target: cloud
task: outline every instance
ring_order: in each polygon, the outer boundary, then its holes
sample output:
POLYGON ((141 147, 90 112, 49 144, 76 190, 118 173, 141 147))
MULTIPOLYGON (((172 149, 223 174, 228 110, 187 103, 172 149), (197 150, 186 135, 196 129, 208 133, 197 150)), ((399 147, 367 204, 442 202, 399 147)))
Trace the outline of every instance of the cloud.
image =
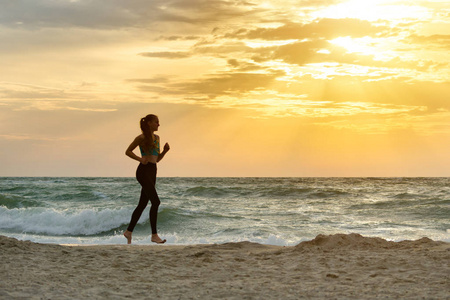
POLYGON ((252 52, 254 50, 245 44, 245 42, 239 41, 232 41, 226 40, 214 39, 212 40, 206 40, 198 43, 194 45, 192 51, 198 54, 206 54, 210 55, 219 56, 224 54, 252 52))
POLYGON ((305 7, 316 7, 329 6, 347 1, 345 0, 297 0, 293 2, 298 6, 305 7))
POLYGON ((167 36, 161 35, 155 40, 159 41, 157 40, 177 41, 184 41, 197 40, 201 38, 200 36, 194 36, 190 35, 186 36, 180 35, 173 35, 167 36))
MULTIPOLYGON (((220 104, 220 107, 244 109, 258 112, 254 118, 293 117, 308 119, 308 122, 316 122, 315 118, 333 118, 333 120, 342 118, 355 117, 361 118, 385 116, 392 117, 403 115, 427 115, 426 107, 406 105, 350 101, 348 102, 312 100, 306 95, 301 95, 276 93, 272 90, 256 90, 241 94, 238 101, 225 95, 214 99, 214 105, 220 104)), ((205 102, 206 107, 210 105, 210 102, 205 102)))
POLYGON ((249 72, 261 70, 265 70, 262 68, 258 65, 257 64, 246 61, 234 59, 228 59, 227 62, 229 66, 240 72, 249 72))
POLYGON ((149 92, 156 92, 160 94, 171 95, 183 95, 187 97, 191 97, 201 95, 206 96, 210 99, 213 99, 221 95, 236 95, 258 89, 264 89, 270 86, 277 77, 284 75, 283 71, 273 71, 269 73, 256 73, 234 72, 210 75, 200 79, 182 82, 170 83, 164 86, 142 85, 139 86, 139 90, 149 92))
POLYGON ((302 65, 313 62, 317 62, 330 61, 330 55, 319 53, 316 51, 329 47, 329 43, 323 40, 316 40, 314 41, 298 42, 282 46, 265 49, 261 49, 262 54, 263 53, 262 57, 272 60, 277 59, 281 59, 288 63, 302 65))
POLYGON ((422 109, 411 107, 398 107, 398 112, 394 106, 389 109, 393 111, 384 113, 384 109, 382 106, 380 111, 375 110, 374 113, 369 112, 347 116, 333 116, 314 120, 314 125, 324 126, 339 129, 349 129, 355 132, 359 132, 365 135, 370 134, 383 134, 399 130, 402 131, 407 130, 411 134, 419 134, 423 136, 439 134, 449 135, 450 131, 450 127, 447 121, 450 117, 450 112, 436 112, 424 114, 416 113, 422 109))
MULTIPOLYGON (((293 93, 304 93, 308 95, 309 99, 317 101, 348 102, 363 102, 383 104, 415 106, 416 107, 425 107, 427 110, 420 112, 424 114, 434 113, 442 109, 450 110, 450 101, 447 100, 450 93, 450 82, 441 83, 437 82, 412 80, 411 78, 390 78, 385 80, 373 81, 367 81, 371 77, 361 78, 355 77, 351 75, 345 76, 335 76, 331 78, 324 79, 312 78, 309 76, 298 78, 296 82, 290 83, 289 90, 293 93)), ((285 92, 280 86, 279 91, 285 92)))
POLYGON ((409 43, 413 43, 421 45, 426 44, 429 48, 429 46, 433 46, 449 50, 450 48, 450 35, 446 35, 438 34, 426 36, 413 34, 402 41, 409 43))
POLYGON ((61 89, 54 88, 35 85, 15 83, 4 82, 0 82, 0 91, 1 101, 5 103, 9 103, 17 101, 27 101, 44 100, 51 101, 61 99, 67 99, 74 98, 74 95, 70 93, 65 93, 65 91, 61 89))
POLYGON ((33 136, 22 134, 15 135, 7 134, 0 134, 0 139, 6 140, 21 141, 59 141, 70 140, 70 138, 66 137, 60 137, 56 138, 48 137, 41 137, 33 135, 33 136))
POLYGON ((347 19, 334 19, 324 18, 306 24, 289 22, 277 28, 259 28, 251 30, 240 30, 226 35, 226 37, 231 37, 245 39, 281 40, 287 40, 294 39, 301 40, 309 38, 317 39, 318 38, 331 39, 346 36, 356 37, 373 36, 388 31, 390 27, 382 26, 373 26, 370 22, 362 20, 346 18, 347 19))
POLYGON ((93 101, 78 102, 78 101, 19 101, 11 102, 0 110, 0 118, 5 125, 0 128, 0 133, 3 139, 30 140, 49 140, 76 139, 83 135, 87 138, 98 139, 92 135, 93 129, 103 125, 109 124, 117 118, 121 113, 118 106, 110 103, 104 103, 93 101))
MULTIPOLYGON (((157 0, 153 1, 135 0, 111 0, 106 7, 105 2, 97 0, 63 1, 38 0, 34 1, 17 0, 9 2, 5 9, 0 12, 0 24, 12 24, 23 16, 22 27, 30 26, 35 28, 58 27, 38 31, 45 36, 56 36, 50 33, 57 30, 65 34, 65 27, 87 27, 70 30, 77 32, 77 37, 59 40, 61 44, 77 47, 78 36, 85 36, 96 29, 144 28, 153 30, 152 39, 145 41, 132 29, 129 37, 123 35, 130 30, 110 31, 100 31, 104 36, 95 34, 86 44, 94 43, 96 49, 99 42, 123 40, 124 45, 138 36, 140 49, 163 49, 168 51, 131 52, 143 57, 153 58, 149 63, 179 59, 181 68, 185 62, 191 67, 198 62, 189 58, 194 57, 213 58, 210 69, 204 66, 198 69, 208 75, 202 76, 196 71, 191 79, 181 80, 168 75, 170 68, 162 72, 156 68, 150 72, 166 73, 164 76, 135 75, 131 72, 122 76, 139 78, 124 80, 138 85, 138 91, 151 92, 161 99, 165 95, 173 95, 178 99, 214 99, 221 96, 234 96, 237 102, 241 95, 253 91, 269 90, 282 92, 308 89, 305 85, 293 82, 291 73, 297 73, 302 82, 317 83, 320 91, 323 84, 341 90, 335 83, 340 82, 348 87, 345 81, 368 87, 373 86, 362 82, 368 80, 399 79, 392 84, 400 85, 408 81, 402 88, 407 90, 415 72, 429 72, 445 65, 410 53, 407 60, 401 56, 386 60, 377 60, 374 55, 352 52, 327 41, 339 37, 349 37, 354 38, 371 37, 376 48, 377 38, 389 36, 397 39, 398 30, 405 30, 409 35, 414 29, 392 29, 387 21, 379 25, 355 18, 336 19, 324 18, 301 23, 302 16, 291 20, 281 13, 282 7, 291 6, 296 9, 330 5, 330 1, 288 1, 274 4, 273 8, 265 9, 255 1, 193 0, 157 0), (189 25, 198 28, 204 28, 201 34, 183 31, 189 25), (178 26, 156 24, 154 22, 186 22, 178 26), (307 82, 306 74, 317 75, 307 82), (170 41, 177 45, 172 49, 170 41), (291 41, 284 44, 276 41, 291 41), (95 17, 101 11, 103 16, 95 17), (251 44, 261 43, 260 47, 251 44), (325 63, 333 66, 323 67, 325 63), (189 48, 190 42, 196 43, 189 48), (271 27, 281 23, 279 27, 271 27), (282 78, 288 75, 289 79, 282 78)), ((44 108, 44 101, 68 99, 83 100, 84 94, 68 90, 0 90, 2 96, 11 99, 38 99, 44 108)), ((420 36, 412 34, 409 39, 419 44, 447 45, 449 39, 447 35, 420 36)), ((106 55, 93 54, 93 58, 106 57, 109 49, 115 56, 117 49, 104 47, 101 52, 106 55)), ((431 100, 433 107, 441 107, 440 97, 431 100)), ((44 45, 49 49, 56 43, 51 37, 44 45)), ((60 107, 84 109, 84 106, 56 105, 60 107)), ((178 61, 165 61, 164 66, 174 66, 178 61)), ((114 65, 109 61, 100 67, 106 69, 114 65)), ((64 52, 68 57, 81 51, 64 52)), ((110 109, 102 107, 90 107, 86 109, 110 109)), ((39 42, 31 48, 37 52, 39 42)), ((20 40, 29 41, 25 36, 21 36, 20 40)), ((96 94, 94 89, 85 94, 96 94)), ((149 94, 143 92, 141 100, 149 94)), ((136 99, 135 94, 126 97, 136 99)), ((38 33, 35 41, 42 38, 38 33)), ((335 94, 339 101, 345 101, 335 94)))
POLYGON ((15 112, 20 111, 76 111, 80 112, 103 113, 109 113, 119 110, 110 104, 106 103, 102 103, 96 102, 94 103, 82 101, 55 100, 51 101, 45 100, 35 100, 33 101, 16 101, 13 103, 9 103, 5 105, 15 112))
POLYGON ((169 80, 169 78, 164 76, 156 76, 152 78, 138 79, 129 79, 125 81, 129 82, 133 82, 149 84, 154 83, 167 83, 169 80))
MULTIPOLYGON (((313 117, 359 115, 366 113, 372 115, 403 115, 420 116, 433 115, 443 110, 450 111, 450 103, 447 98, 450 93, 450 83, 443 83, 416 81, 409 78, 382 77, 393 74, 380 75, 380 80, 370 81, 371 76, 335 75, 325 79, 314 78, 307 75, 285 81, 277 80, 286 76, 285 72, 261 68, 257 73, 236 72, 232 70, 228 73, 215 74, 191 80, 179 81, 175 79, 154 85, 154 79, 136 79, 129 82, 140 83, 137 88, 143 92, 155 93, 163 97, 167 95, 186 102, 207 106, 234 108, 258 111, 260 117, 275 116, 308 116, 313 117)), ((247 65, 237 60, 230 60, 229 64, 234 68, 238 69, 247 65)))
POLYGON ((398 57, 387 60, 375 59, 375 55, 351 52, 328 41, 335 38, 348 36, 352 38, 373 37, 371 38, 383 37, 393 33, 397 34, 397 30, 383 25, 376 26, 365 20, 348 19, 321 19, 306 23, 294 23, 290 22, 275 28, 260 28, 248 30, 242 28, 231 33, 226 33, 221 37, 196 44, 190 51, 199 55, 206 54, 215 56, 228 55, 232 53, 239 53, 240 57, 250 58, 255 63, 261 63, 278 60, 282 60, 287 63, 302 66, 312 63, 329 63, 351 64, 376 68, 402 68, 423 71, 427 71, 433 68, 443 67, 442 63, 431 60, 403 60, 398 57), (268 45, 254 48, 250 47, 245 43, 251 40, 268 40, 268 45), (275 41, 291 41, 275 47, 269 44, 275 41))
POLYGON ((117 110, 114 103, 110 101, 100 101, 91 97, 93 96, 86 96, 85 89, 89 90, 97 85, 89 83, 83 83, 77 87, 74 87, 70 90, 65 90, 28 84, 8 83, 3 83, 0 83, 0 104, 6 108, 16 111, 24 111, 28 110, 37 111, 55 111, 59 110, 91 112, 113 112, 117 110))
POLYGON ((0 13, 0 24, 10 27, 33 28, 60 27, 74 27, 105 28, 125 27, 134 26, 139 23, 138 21, 145 16, 151 19, 156 17, 159 10, 156 5, 149 10, 143 9, 140 12, 134 4, 140 1, 129 1, 128 8, 119 1, 109 1, 107 6, 101 1, 63 1, 41 0, 30 1, 28 0, 17 0, 15 1, 6 1, 9 3, 2 6, 0 13))
POLYGON ((93 29, 107 29, 141 27, 157 22, 178 22, 196 24, 201 24, 205 22, 220 22, 220 20, 242 17, 251 13, 255 5, 246 1, 200 0, 110 0, 106 2, 101 0, 56 1, 50 0, 1 0, 0 25, 8 27, 18 27, 31 29, 53 27, 85 27, 93 29))
POLYGON ((301 66, 314 63, 334 63, 355 65, 376 68, 401 68, 425 71, 435 67, 443 66, 442 64, 431 60, 413 60, 405 61, 398 57, 386 61, 380 60, 376 60, 373 55, 368 55, 357 53, 349 53, 345 48, 337 46, 325 40, 319 39, 314 40, 289 43, 289 44, 273 47, 263 47, 253 50, 255 55, 252 57, 253 61, 261 63, 262 62, 281 60, 286 63, 301 66))
POLYGON ((161 58, 175 59, 186 58, 190 57, 192 54, 188 52, 146 52, 142 53, 139 53, 140 56, 148 57, 161 58))

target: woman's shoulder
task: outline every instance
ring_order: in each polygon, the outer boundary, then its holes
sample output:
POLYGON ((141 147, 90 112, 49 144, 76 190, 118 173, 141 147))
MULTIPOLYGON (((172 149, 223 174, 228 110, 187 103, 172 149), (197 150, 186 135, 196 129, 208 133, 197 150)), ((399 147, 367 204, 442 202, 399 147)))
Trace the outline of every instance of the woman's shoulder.
POLYGON ((138 135, 135 139, 135 141, 140 142, 142 142, 145 138, 146 137, 142 134, 138 135))

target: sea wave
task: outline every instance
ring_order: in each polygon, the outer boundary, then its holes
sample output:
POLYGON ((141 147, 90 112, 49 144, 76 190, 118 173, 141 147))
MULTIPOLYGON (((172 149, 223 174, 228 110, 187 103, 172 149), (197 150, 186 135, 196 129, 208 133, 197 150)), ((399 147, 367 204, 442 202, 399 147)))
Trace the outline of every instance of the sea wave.
POLYGON ((5 207, 0 207, 0 228, 3 230, 8 230, 15 232, 30 233, 48 235, 96 235, 118 229, 125 224, 129 222, 131 213, 129 209, 99 209, 67 210, 59 211, 52 208, 17 208, 9 209, 5 207))
MULTIPOLYGON (((190 188, 183 192, 183 196, 198 197, 218 198, 230 196, 230 191, 224 188, 212 187, 196 186, 198 187, 194 187, 190 188)), ((232 192, 235 193, 235 191, 232 192)))
MULTIPOLYGON (((157 188, 161 201, 158 216, 158 232, 173 243, 215 243, 247 241, 283 245, 290 245, 305 238, 311 238, 320 233, 354 232, 396 240, 415 239, 425 236, 438 240, 450 240, 448 218, 450 211, 450 179, 354 178, 158 178, 157 188)), ((0 234, 28 238, 37 241, 50 241, 58 243, 71 240, 91 244, 123 240, 122 233, 127 228, 131 215, 139 200, 140 188, 134 178, 0 178, 0 234)), ((146 244, 150 232, 148 206, 143 213, 133 233, 133 238, 146 244)))
POLYGON ((265 186, 250 187, 225 187, 203 186, 196 186, 185 189, 187 190, 171 192, 172 194, 176 193, 178 197, 193 197, 209 199, 220 198, 231 198, 244 199, 250 197, 261 199, 326 199, 344 197, 352 194, 341 189, 327 189, 307 187, 265 186))
POLYGON ((36 207, 41 206, 41 203, 31 198, 29 198, 22 196, 7 194, 0 194, 0 207, 2 206, 7 208, 10 209, 17 208, 36 207))

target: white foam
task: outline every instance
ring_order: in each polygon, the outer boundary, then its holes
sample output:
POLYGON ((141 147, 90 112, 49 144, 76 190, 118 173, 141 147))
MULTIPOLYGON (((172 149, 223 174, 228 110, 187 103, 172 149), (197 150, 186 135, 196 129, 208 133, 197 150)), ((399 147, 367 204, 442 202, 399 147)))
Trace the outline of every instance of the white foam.
POLYGON ((100 209, 66 210, 58 211, 54 209, 34 208, 22 208, 8 209, 4 207, 0 207, 0 229, 6 229, 31 233, 54 235, 90 235, 97 234, 111 230, 129 222, 131 211, 125 208, 117 209, 100 209))
POLYGON ((27 234, 8 234, 7 236, 26 241, 30 241, 38 243, 56 244, 67 245, 111 245, 126 244, 126 240, 121 233, 113 236, 99 237, 81 237, 59 236, 46 236, 27 234))
MULTIPOLYGON (((278 235, 270 235, 266 238, 262 238, 252 237, 248 238, 244 236, 229 236, 221 235, 223 236, 199 237, 185 236, 174 233, 164 233, 163 231, 159 233, 160 237, 167 240, 166 244, 177 245, 185 245, 208 244, 220 244, 232 242, 242 242, 247 241, 262 244, 268 245, 287 246, 293 246, 306 239, 288 239, 278 235)), ((139 236, 135 235, 133 238, 133 244, 145 245, 146 244, 152 244, 150 235, 146 236, 139 236)))

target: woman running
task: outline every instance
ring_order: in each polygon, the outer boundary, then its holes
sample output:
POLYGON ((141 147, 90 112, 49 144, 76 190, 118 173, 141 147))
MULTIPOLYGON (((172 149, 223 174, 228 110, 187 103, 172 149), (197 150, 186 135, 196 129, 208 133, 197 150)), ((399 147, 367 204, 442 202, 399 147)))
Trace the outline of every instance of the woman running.
POLYGON ((160 238, 157 233, 157 215, 160 202, 158 195, 155 188, 157 169, 157 164, 171 148, 167 142, 164 146, 163 152, 160 153, 160 141, 159 137, 153 133, 158 130, 159 125, 159 118, 155 115, 150 114, 140 120, 140 127, 143 133, 136 137, 126 150, 126 155, 135 160, 140 162, 136 172, 136 177, 142 188, 139 203, 132 215, 130 223, 124 235, 127 239, 127 243, 131 244, 133 230, 149 201, 151 202, 150 214, 149 214, 152 233, 151 241, 157 243, 164 243, 167 241, 160 238), (137 156, 133 151, 138 145, 140 149, 141 157, 137 156))

